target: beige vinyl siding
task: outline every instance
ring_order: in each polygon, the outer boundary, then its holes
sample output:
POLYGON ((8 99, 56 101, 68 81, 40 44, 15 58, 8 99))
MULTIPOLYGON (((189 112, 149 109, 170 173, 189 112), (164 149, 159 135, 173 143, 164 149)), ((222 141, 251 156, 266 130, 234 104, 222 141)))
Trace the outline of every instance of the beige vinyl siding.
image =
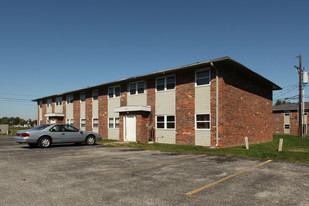
MULTIPOLYGON (((118 97, 114 98, 108 98, 108 118, 117 117, 119 117, 119 113, 115 113, 114 110, 116 108, 120 107, 120 98, 118 97)), ((119 128, 108 128, 108 139, 114 139, 119 140, 119 128)))
POLYGON ((211 142, 210 130, 196 130, 195 133, 195 145, 206 146, 211 146, 210 142, 211 142))
POLYGON ((108 132, 108 139, 120 140, 119 139, 119 128, 115 129, 110 129, 109 127, 108 132))
POLYGON ((198 114, 203 114, 207 113, 210 114, 210 86, 199 86, 201 87, 196 87, 195 92, 195 113, 198 114))
POLYGON ((52 99, 48 99, 46 103, 46 109, 47 107, 46 112, 47 113, 52 113, 52 99), (50 105, 49 107, 47 106, 50 105))
POLYGON ((175 90, 167 90, 169 91, 164 91, 156 92, 156 104, 155 112, 156 110, 156 115, 175 115, 175 109, 176 97, 175 90))
POLYGON ((175 144, 176 144, 176 132, 175 130, 163 129, 156 129, 156 136, 158 143, 175 144))
POLYGON ((285 116, 285 112, 283 115, 284 115, 284 126, 283 124, 284 130, 284 134, 290 134, 290 129, 285 129, 285 125, 288 124, 289 124, 291 128, 290 122, 290 118, 291 112, 289 116, 285 116))
POLYGON ((42 121, 42 108, 40 108, 40 104, 41 106, 42 104, 41 100, 39 103, 39 122, 38 120, 37 125, 40 125, 40 121, 42 121))
MULTIPOLYGON (((98 100, 92 100, 92 118, 98 118, 98 100)), ((98 127, 96 128, 92 128, 93 133, 94 132, 98 132, 98 127)))
POLYGON ((65 123, 67 123, 67 119, 74 119, 73 112, 73 103, 68 104, 67 102, 66 104, 66 116, 65 123))
MULTIPOLYGON (((195 89, 195 115, 198 114, 210 114, 211 112, 210 105, 210 85, 203 85, 201 86, 196 86, 195 89)), ((195 145, 206 146, 210 146, 211 144, 211 134, 210 130, 201 129, 201 130, 196 129, 195 132, 195 145)))
POLYGON ((144 94, 140 94, 130 95, 129 91, 127 94, 127 105, 130 106, 147 106, 147 95, 146 90, 145 88, 145 92, 144 94))

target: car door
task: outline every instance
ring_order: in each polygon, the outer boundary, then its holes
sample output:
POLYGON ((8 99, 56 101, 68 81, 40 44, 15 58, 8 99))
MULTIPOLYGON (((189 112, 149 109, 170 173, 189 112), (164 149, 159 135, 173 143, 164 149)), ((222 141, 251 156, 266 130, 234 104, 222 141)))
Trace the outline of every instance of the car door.
POLYGON ((52 138, 53 143, 60 143, 63 135, 63 129, 61 125, 56 125, 50 129, 49 132, 49 136, 53 137, 52 138))
POLYGON ((64 142, 68 142, 66 143, 73 142, 80 142, 84 141, 83 136, 83 134, 78 131, 80 130, 70 125, 65 125, 63 126, 65 131, 65 135, 63 136, 61 141, 64 142))

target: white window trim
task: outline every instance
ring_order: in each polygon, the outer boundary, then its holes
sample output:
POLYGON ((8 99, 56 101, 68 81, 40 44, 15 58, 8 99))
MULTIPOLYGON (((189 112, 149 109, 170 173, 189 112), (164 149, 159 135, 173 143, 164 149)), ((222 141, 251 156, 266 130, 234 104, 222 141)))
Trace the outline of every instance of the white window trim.
POLYGON ((119 85, 114 86, 108 87, 107 93, 108 99, 119 98, 121 97, 121 86, 119 85), (117 98, 115 95, 115 88, 118 87, 119 87, 120 91, 120 94, 117 98), (113 97, 110 97, 109 94, 109 89, 112 88, 113 88, 113 97))
POLYGON ((92 118, 92 128, 99 128, 99 118, 92 118), (97 122, 98 126, 96 127, 94 127, 94 119, 97 119, 98 120, 98 124, 97 122))
POLYGON ((81 128, 85 128, 86 127, 86 119, 84 118, 80 118, 80 126, 81 128), (85 126, 82 126, 82 119, 84 119, 85 121, 85 126))
POLYGON ((86 102, 86 92, 82 92, 81 94, 80 92, 80 103, 81 102, 86 102), (84 95, 85 95, 85 100, 83 101, 81 99, 82 99, 81 96, 84 95))
POLYGON ((94 101, 98 101, 99 95, 99 91, 100 90, 96 89, 92 91, 92 101, 94 101), (95 100, 94 97, 94 93, 97 92, 97 99, 95 100))
MULTIPOLYGON (((195 114, 195 130, 199 130, 200 131, 204 130, 207 131, 211 130, 211 114, 209 113, 197 113, 199 114, 195 114), (197 128, 197 115, 209 115, 209 129, 203 129, 197 128)), ((206 122, 208 122, 207 120, 206 122)))
POLYGON ((155 126, 157 130, 170 130, 175 131, 176 129, 176 115, 163 115, 157 114, 155 117, 155 126), (175 128, 167 128, 167 116, 174 116, 175 120, 174 122, 175 124, 175 128), (157 116, 164 116, 164 128, 157 128, 157 116))
POLYGON ((162 92, 171 91, 175 91, 176 89, 177 81, 176 76, 175 74, 171 74, 173 75, 161 76, 156 78, 155 81, 155 92, 162 92), (175 85, 174 89, 168 89, 166 88, 167 84, 167 78, 170 77, 174 77, 175 79, 175 85), (158 91, 157 90, 157 79, 163 79, 164 77, 164 90, 158 91))
POLYGON ((290 124, 284 124, 284 130, 290 130, 290 124), (285 126, 288 125, 289 127, 289 129, 286 129, 285 126))
POLYGON ((144 80, 140 81, 138 81, 129 83, 128 85, 128 89, 127 93, 131 96, 144 95, 145 95, 147 90, 146 81, 144 80), (144 84, 144 93, 138 93, 138 83, 140 83, 143 82, 144 84), (135 84, 136 86, 136 92, 135 94, 131 94, 130 91, 130 86, 131 84, 135 84))
POLYGON ((119 123, 120 125, 120 117, 108 117, 108 129, 115 129, 119 129, 119 127, 117 128, 115 127, 116 123, 116 118, 118 118, 119 119, 119 123), (109 126, 109 119, 113 119, 113 127, 111 128, 109 126))
POLYGON ((206 68, 196 70, 195 73, 195 87, 201 87, 210 86, 211 84, 211 71, 210 67, 206 67, 206 68), (209 84, 201 85, 197 85, 197 73, 199 72, 203 72, 204 71, 209 71, 209 84))

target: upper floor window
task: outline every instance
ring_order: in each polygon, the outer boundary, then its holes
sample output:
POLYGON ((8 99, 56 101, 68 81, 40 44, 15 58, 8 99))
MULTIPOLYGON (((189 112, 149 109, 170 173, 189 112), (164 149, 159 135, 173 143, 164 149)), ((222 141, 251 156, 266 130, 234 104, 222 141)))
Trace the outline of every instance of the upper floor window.
POLYGON ((210 81, 210 72, 209 70, 205 70, 203 71, 197 71, 196 74, 196 86, 207 85, 209 85, 210 81))
POLYGON ((114 87, 110 87, 108 90, 108 94, 109 98, 119 97, 120 95, 120 86, 116 86, 114 87))
POLYGON ((39 101, 39 107, 42 108, 42 101, 39 101))
POLYGON ((285 116, 290 116, 290 112, 285 112, 285 116))
POLYGON ((129 89, 130 95, 141 94, 143 94, 145 89, 145 85, 144 81, 140 82, 132 83, 129 85, 129 89))
POLYGON ((156 90, 159 91, 170 90, 175 89, 176 81, 176 80, 175 76, 169 76, 171 77, 158 78, 156 81, 156 90))
POLYGON ((52 105, 52 99, 48 99, 47 102, 47 107, 51 107, 52 105))
POLYGON ((62 97, 57 97, 56 100, 56 105, 59 106, 57 105, 62 105, 62 97))
POLYGON ((86 96, 85 92, 84 92, 80 94, 80 100, 81 102, 85 102, 86 96))
POLYGON ((95 90, 92 92, 92 96, 93 100, 97 100, 98 98, 98 90, 95 90))
POLYGON ((68 97, 67 95, 67 104, 69 104, 73 103, 73 95, 69 95, 68 97))

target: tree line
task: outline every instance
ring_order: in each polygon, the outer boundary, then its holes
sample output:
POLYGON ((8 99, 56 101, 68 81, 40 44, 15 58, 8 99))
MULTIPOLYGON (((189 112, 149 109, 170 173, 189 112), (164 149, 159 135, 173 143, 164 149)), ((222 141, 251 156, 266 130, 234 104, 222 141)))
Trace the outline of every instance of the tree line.
POLYGON ((1 118, 0 119, 0 124, 9 124, 9 126, 20 125, 22 126, 26 124, 31 124, 29 125, 33 126, 37 124, 37 120, 33 120, 29 119, 27 120, 17 117, 3 117, 1 118))

